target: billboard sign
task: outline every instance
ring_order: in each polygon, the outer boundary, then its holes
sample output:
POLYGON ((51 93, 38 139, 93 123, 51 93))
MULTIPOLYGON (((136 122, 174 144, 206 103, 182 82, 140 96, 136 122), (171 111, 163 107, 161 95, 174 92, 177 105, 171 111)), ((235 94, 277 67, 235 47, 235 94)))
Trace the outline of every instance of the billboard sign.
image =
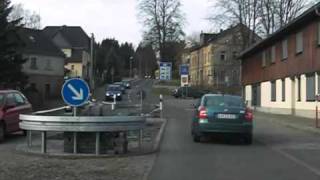
POLYGON ((160 80, 171 80, 172 78, 172 63, 170 62, 160 62, 160 80))

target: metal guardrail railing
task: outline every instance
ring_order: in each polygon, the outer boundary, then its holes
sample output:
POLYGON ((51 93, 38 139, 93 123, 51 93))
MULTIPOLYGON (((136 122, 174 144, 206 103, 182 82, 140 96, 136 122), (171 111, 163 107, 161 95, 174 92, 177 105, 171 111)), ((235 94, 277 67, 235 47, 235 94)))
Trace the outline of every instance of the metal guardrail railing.
POLYGON ((47 150, 47 132, 73 132, 73 151, 76 155, 77 151, 78 142, 77 133, 86 132, 96 132, 96 145, 95 150, 97 155, 99 155, 100 145, 100 133, 105 132, 124 132, 138 130, 139 132, 139 145, 141 148, 142 142, 143 129, 146 121, 146 117, 142 116, 91 116, 74 117, 68 116, 50 116, 30 115, 26 115, 22 114, 20 117, 20 128, 27 131, 27 141, 28 147, 32 147, 32 131, 41 131, 41 152, 46 154, 47 150))
MULTIPOLYGON (((160 111, 160 116, 162 119, 163 105, 163 98, 160 94, 160 104, 153 110, 148 114, 139 116, 47 116, 42 114, 50 113, 63 110, 71 107, 65 106, 53 109, 35 112, 29 115, 25 114, 20 114, 20 128, 27 131, 27 143, 28 147, 32 147, 32 131, 37 131, 41 132, 41 152, 46 154, 47 150, 47 132, 73 132, 73 153, 76 154, 78 145, 78 137, 77 133, 86 132, 93 132, 96 134, 95 139, 95 151, 96 155, 100 155, 100 137, 101 133, 106 132, 116 132, 139 131, 139 146, 141 149, 142 145, 143 129, 146 123, 146 118, 150 116, 150 114, 155 112, 160 111)), ((125 108, 142 108, 142 97, 141 99, 141 103, 134 105, 120 105, 120 107, 125 108)), ((108 105, 112 105, 112 111, 116 103, 117 102, 110 103, 104 102, 100 104, 108 105)), ((90 102, 86 104, 91 106, 98 103, 90 102)))

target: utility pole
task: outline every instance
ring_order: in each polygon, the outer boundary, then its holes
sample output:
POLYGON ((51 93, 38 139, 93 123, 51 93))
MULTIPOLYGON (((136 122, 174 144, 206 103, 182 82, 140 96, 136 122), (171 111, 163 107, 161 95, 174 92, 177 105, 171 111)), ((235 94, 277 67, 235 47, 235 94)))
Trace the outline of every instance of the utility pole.
POLYGON ((94 59, 95 58, 94 53, 94 35, 95 34, 91 33, 90 46, 90 56, 91 60, 90 65, 90 73, 89 77, 90 75, 89 80, 90 85, 92 92, 95 88, 95 79, 94 75, 95 77, 94 68, 95 64, 94 59))

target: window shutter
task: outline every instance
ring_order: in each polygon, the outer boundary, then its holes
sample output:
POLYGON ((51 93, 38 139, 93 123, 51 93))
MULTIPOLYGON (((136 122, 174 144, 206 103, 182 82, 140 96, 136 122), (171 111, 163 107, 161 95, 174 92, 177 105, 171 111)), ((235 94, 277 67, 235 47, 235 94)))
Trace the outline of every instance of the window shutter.
POLYGON ((271 101, 274 101, 272 102, 276 101, 276 82, 275 81, 271 81, 271 101))
POLYGON ((319 46, 320 44, 320 22, 318 22, 317 31, 317 36, 318 34, 317 38, 318 42, 317 40, 319 46))
POLYGON ((284 59, 288 58, 288 40, 286 39, 287 40, 283 40, 282 43, 282 59, 284 59))
POLYGON ((265 67, 266 65, 266 51, 263 51, 262 54, 262 67, 265 67))
POLYGON ((303 51, 303 34, 304 33, 300 32, 296 34, 296 53, 302 53, 303 51))
POLYGON ((271 63, 275 63, 276 57, 276 46, 272 46, 271 51, 271 63))
POLYGON ((306 78, 306 97, 307 101, 314 101, 315 99, 315 75, 313 74, 309 75, 307 75, 306 78))

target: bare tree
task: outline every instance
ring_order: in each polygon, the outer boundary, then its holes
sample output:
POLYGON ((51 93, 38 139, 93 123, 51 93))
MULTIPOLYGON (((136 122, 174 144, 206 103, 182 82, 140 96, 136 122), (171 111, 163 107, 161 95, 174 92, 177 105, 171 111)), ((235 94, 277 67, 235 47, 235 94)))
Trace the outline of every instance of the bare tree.
POLYGON ((261 24, 261 28, 265 36, 268 36, 274 32, 278 29, 286 25, 287 24, 300 14, 305 8, 307 4, 307 1, 303 0, 261 0, 259 3, 260 12, 259 16, 261 24))
POLYGON ((183 38, 184 34, 183 30, 182 30, 184 22, 184 17, 181 11, 181 5, 180 0, 138 0, 139 4, 138 5, 139 12, 139 16, 145 28, 144 35, 144 40, 147 42, 152 44, 160 54, 160 58, 166 58, 166 53, 165 51, 167 42, 174 42, 179 41, 183 38))
POLYGON ((21 22, 19 23, 25 27, 33 29, 40 29, 41 27, 41 18, 39 14, 38 14, 34 11, 26 10, 22 4, 15 4, 17 5, 13 5, 13 9, 9 17, 9 19, 10 21, 15 20, 22 18, 21 22))
POLYGON ((255 34, 257 30, 258 26, 258 10, 259 12, 258 0, 218 0, 213 7, 215 13, 211 15, 208 19, 213 22, 222 25, 218 28, 224 28, 230 26, 230 25, 241 24, 245 25, 248 28, 252 30, 249 32, 244 28, 240 31, 243 42, 243 48, 244 48, 251 44, 255 41, 255 34))

